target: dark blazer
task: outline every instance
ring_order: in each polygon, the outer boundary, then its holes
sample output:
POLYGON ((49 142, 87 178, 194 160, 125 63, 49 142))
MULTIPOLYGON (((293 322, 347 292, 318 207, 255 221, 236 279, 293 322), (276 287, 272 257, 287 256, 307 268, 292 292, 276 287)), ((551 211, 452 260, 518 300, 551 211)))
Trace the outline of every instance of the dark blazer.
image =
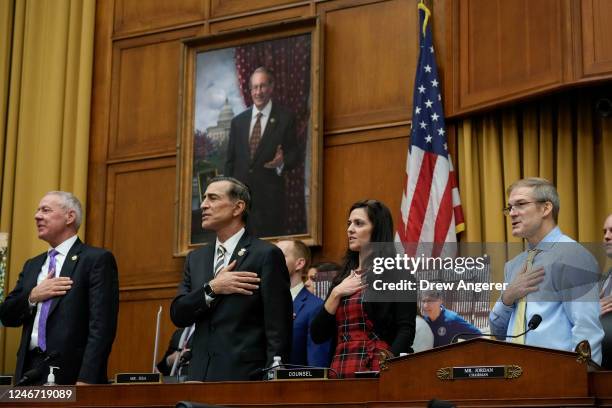
POLYGON ((252 207, 250 217, 250 226, 256 237, 286 235, 285 219, 286 199, 284 174, 298 163, 300 150, 297 145, 295 115, 289 110, 273 102, 271 112, 264 132, 252 161, 251 159, 249 143, 252 108, 248 109, 235 117, 231 123, 225 169, 225 175, 234 177, 248 185, 252 194, 252 207), (274 168, 270 169, 263 167, 267 163, 274 159, 278 145, 282 146, 284 157, 284 166, 280 176, 274 168))
POLYGON ((238 260, 234 270, 256 272, 260 278, 259 288, 251 295, 220 295, 209 305, 205 304, 204 284, 213 279, 214 244, 189 252, 185 262, 184 276, 170 310, 172 320, 177 327, 187 327, 196 322, 193 338, 192 356, 188 378, 192 380, 209 381, 248 380, 261 369, 271 365, 274 356, 281 356, 283 361, 288 361, 291 343, 292 311, 288 272, 282 252, 275 246, 250 236, 245 231, 230 260, 238 260))
MULTIPOLYGON (((374 325, 374 332, 390 345, 392 353, 397 356, 401 353, 413 353, 412 344, 414 340, 416 323, 415 322, 417 312, 416 307, 416 302, 400 301, 382 302, 384 301, 376 301, 374 302, 364 302, 364 308, 365 312, 374 325)), ((336 316, 328 313, 324 306, 315 317, 311 325, 311 335, 314 342, 319 343, 331 339, 333 342, 334 352, 337 339, 337 329, 336 316)), ((328 296, 331 292, 335 286, 332 286, 329 291, 328 296)))
MULTIPOLYGON (((118 306, 118 276, 116 262, 111 252, 104 249, 87 246, 77 239, 67 255, 59 275, 72 278, 73 283, 71 289, 63 296, 55 297, 52 302, 47 322, 47 352, 57 351, 60 356, 50 364, 61 368, 56 372, 56 383, 61 384, 74 384, 77 380, 89 383, 107 383, 107 362, 116 333, 118 306)), ((48 254, 44 253, 26 262, 14 288, 0 307, 0 318, 5 326, 15 327, 22 326, 22 334, 17 356, 17 365, 14 377, 18 380, 22 377, 25 357, 28 350, 37 308, 30 308, 28 298, 32 289, 36 286, 38 276, 48 254)), ((44 379, 49 371, 46 367, 44 379)))
MULTIPOLYGON (((169 376, 171 372, 172 366, 167 364, 167 357, 179 350, 180 344, 179 344, 181 336, 184 330, 188 330, 189 327, 185 328, 180 328, 174 331, 169 343, 168 348, 165 353, 163 357, 156 366, 160 373, 165 376, 169 376)), ((185 365, 181 371, 181 375, 187 375, 188 371, 189 365, 185 365)), ((187 348, 191 349, 193 335, 188 340, 187 344, 187 348)))
POLYGON ((298 294, 293 302, 293 310, 294 314, 293 327, 293 339, 290 363, 298 365, 309 365, 323 367, 329 367, 331 358, 330 345, 330 340, 317 345, 310 336, 310 325, 313 319, 319 311, 323 304, 323 300, 312 294, 304 287, 298 294))

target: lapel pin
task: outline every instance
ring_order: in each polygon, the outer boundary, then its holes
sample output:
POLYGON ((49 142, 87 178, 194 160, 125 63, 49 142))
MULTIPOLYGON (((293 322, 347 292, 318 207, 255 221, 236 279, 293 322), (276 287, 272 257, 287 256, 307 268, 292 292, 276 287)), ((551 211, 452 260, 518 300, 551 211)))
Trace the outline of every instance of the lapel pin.
POLYGON ((245 248, 241 248, 238 253, 237 255, 240 257, 244 256, 246 252, 246 249, 245 248))
POLYGON ((273 124, 275 123, 275 118, 271 117, 273 118, 270 118, 270 123, 273 124))
POLYGON ((78 256, 77 255, 73 255, 71 258, 72 261, 76 261, 78 258, 78 256))

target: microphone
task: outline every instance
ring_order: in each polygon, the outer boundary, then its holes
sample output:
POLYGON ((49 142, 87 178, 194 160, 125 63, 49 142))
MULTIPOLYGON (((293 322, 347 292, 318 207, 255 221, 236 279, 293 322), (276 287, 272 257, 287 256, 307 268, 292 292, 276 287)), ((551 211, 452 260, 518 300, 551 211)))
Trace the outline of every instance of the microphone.
MULTIPOLYGON (((542 317, 538 314, 534 314, 529 321, 527 326, 527 330, 522 333, 515 335, 505 335, 504 338, 515 338, 523 336, 530 331, 535 329, 539 326, 542 321, 542 317)), ((462 333, 458 333, 452 337, 450 345, 456 343, 459 337, 465 336, 482 337, 480 336, 493 337, 498 337, 494 334, 490 333, 477 334, 468 332, 464 332, 462 333)))
POLYGON ((44 365, 45 365, 56 359, 59 355, 59 352, 55 351, 50 351, 44 358, 37 366, 27 371, 22 377, 14 386, 21 386, 30 384, 30 383, 38 380, 42 377, 44 365))

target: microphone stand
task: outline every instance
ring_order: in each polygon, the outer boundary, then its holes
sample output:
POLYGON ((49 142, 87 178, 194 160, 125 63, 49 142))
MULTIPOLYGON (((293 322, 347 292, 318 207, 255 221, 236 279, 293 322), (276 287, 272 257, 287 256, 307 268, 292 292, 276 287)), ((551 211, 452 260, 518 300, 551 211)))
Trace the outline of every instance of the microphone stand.
MULTIPOLYGON (((542 320, 541 316, 537 314, 534 314, 528 323, 528 329, 522 333, 515 335, 505 335, 504 338, 517 338, 526 335, 530 331, 535 330, 540 324, 542 320)), ((463 332, 465 333, 459 333, 453 336, 451 340, 450 344, 455 344, 459 337, 465 336, 480 337, 498 337, 492 333, 474 334, 476 333, 463 332)))

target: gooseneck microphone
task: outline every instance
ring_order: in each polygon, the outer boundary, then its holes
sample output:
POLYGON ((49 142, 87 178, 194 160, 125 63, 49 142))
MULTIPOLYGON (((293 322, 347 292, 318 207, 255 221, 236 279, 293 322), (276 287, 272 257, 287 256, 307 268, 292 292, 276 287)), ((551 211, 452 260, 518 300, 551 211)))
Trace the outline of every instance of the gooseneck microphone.
MULTIPOLYGON (((509 338, 517 338, 523 336, 530 331, 535 330, 539 326, 542 321, 542 317, 538 314, 534 314, 529 321, 527 326, 527 330, 522 333, 515 335, 506 335, 502 337, 509 338)), ((479 337, 485 336, 488 337, 498 337, 491 333, 476 334, 469 332, 464 332, 462 333, 456 333, 451 340, 450 344, 454 344, 459 338, 464 336, 479 337)))
POLYGON ((22 386, 27 385, 31 383, 40 379, 44 375, 43 370, 45 365, 53 361, 59 356, 59 352, 55 351, 51 351, 46 355, 42 361, 33 368, 27 371, 22 377, 14 386, 22 386))

